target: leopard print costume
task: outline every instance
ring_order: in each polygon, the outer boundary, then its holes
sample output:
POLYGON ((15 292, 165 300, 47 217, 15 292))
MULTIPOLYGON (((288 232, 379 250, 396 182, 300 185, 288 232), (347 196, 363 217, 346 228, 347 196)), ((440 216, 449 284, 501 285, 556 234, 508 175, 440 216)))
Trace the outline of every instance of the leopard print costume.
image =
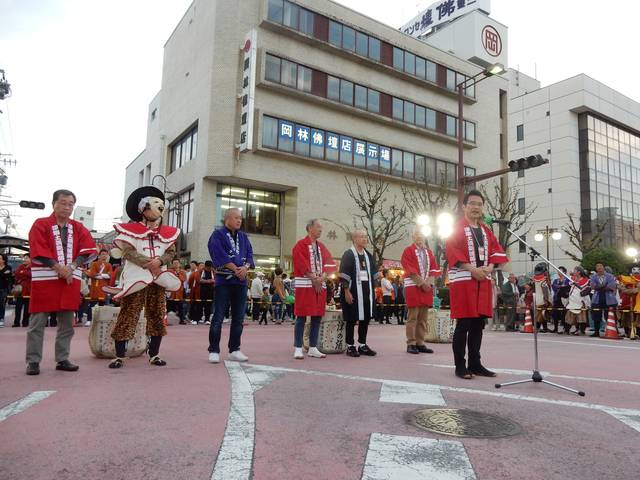
POLYGON ((136 328, 142 308, 144 307, 145 317, 147 321, 146 332, 148 337, 165 336, 167 331, 163 321, 166 313, 165 289, 157 284, 151 284, 141 290, 123 297, 121 301, 121 308, 117 318, 117 322, 111 335, 115 341, 126 341, 134 338, 136 328))

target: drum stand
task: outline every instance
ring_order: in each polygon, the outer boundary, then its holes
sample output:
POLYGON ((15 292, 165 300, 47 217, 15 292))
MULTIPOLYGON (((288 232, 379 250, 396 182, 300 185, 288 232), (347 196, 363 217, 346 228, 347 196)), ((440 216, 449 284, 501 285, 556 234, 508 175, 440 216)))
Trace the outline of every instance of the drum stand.
MULTIPOLYGON (((534 369, 531 378, 508 382, 495 384, 495 388, 532 382, 535 383, 543 383, 584 397, 586 392, 577 390, 558 384, 549 381, 544 379, 539 370, 539 360, 537 336, 538 332, 537 323, 534 318, 533 324, 534 346, 534 369)), ((537 251, 529 244, 509 228, 506 228, 510 233, 529 248, 529 255, 533 263, 535 258, 539 257, 542 259, 555 269, 559 274, 564 276, 569 279, 571 283, 575 283, 555 265, 537 251)))

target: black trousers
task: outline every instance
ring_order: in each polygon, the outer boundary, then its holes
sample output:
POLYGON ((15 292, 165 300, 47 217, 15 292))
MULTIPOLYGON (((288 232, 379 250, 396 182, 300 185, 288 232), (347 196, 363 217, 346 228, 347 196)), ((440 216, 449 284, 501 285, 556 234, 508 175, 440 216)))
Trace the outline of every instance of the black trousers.
MULTIPOLYGON (((344 294, 341 298, 341 307, 343 312, 343 316, 346 326, 346 331, 345 340, 347 345, 354 345, 354 333, 355 325, 359 317, 357 308, 358 302, 357 294, 353 296, 353 304, 348 304, 344 299, 344 294)), ((363 284, 362 290, 363 298, 363 320, 358 322, 358 341, 361 345, 366 344, 369 324, 372 316, 370 300, 370 292, 368 284, 363 284)))
POLYGON ((24 327, 28 327, 29 319, 29 309, 30 297, 26 297, 18 296, 15 301, 15 312, 14 325, 24 327))
POLYGON ((465 346, 468 351, 468 368, 472 369, 481 368, 480 351, 485 323, 485 318, 463 318, 457 319, 453 339, 452 347, 454 355, 455 366, 457 371, 465 371, 467 368, 465 361, 465 346))
POLYGON ((394 308, 394 304, 392 298, 392 296, 385 296, 387 295, 383 296, 384 312, 384 318, 385 322, 389 323, 389 321, 393 313, 394 308))

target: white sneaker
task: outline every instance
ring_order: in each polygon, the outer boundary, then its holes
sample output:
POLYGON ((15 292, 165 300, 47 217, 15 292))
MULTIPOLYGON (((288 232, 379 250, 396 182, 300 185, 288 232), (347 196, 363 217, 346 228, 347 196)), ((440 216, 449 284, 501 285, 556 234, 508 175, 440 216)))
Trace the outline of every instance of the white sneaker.
POLYGON ((4 327, 4 321, 0 321, 0 328, 4 327))
POLYGON ((212 323, 209 321, 205 321, 205 323, 204 321, 205 325, 209 325, 212 323))
POLYGON ((197 325, 198 323, 198 322, 194 320, 195 321, 191 321, 191 325, 197 325))
POLYGON ((302 349, 303 348, 295 348, 294 353, 294 359, 304 359, 304 355, 302 349))
POLYGON ((216 364, 220 362, 220 357, 219 353, 211 352, 209 354, 209 363, 213 363, 216 364))
POLYGON ((225 318, 223 321, 223 324, 227 324, 230 323, 230 319, 229 318, 225 318))
POLYGON ((84 324, 85 327, 89 327, 91 326, 91 322, 89 321, 85 321, 84 324))
POLYGON ((248 357, 241 352, 240 350, 236 350, 229 355, 228 359, 232 361, 244 362, 248 361, 248 357))
POLYGON ((321 352, 316 348, 318 347, 310 347, 307 355, 310 357, 320 358, 324 358, 327 356, 321 352))

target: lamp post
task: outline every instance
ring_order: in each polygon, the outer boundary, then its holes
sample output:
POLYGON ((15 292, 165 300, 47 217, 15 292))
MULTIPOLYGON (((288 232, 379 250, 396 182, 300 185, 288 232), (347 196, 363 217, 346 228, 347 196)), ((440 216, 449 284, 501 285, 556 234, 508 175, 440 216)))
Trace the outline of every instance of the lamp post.
POLYGON ((505 72, 505 67, 501 64, 497 63, 488 67, 488 68, 472 77, 468 78, 464 81, 456 85, 458 104, 458 126, 457 130, 458 152, 458 170, 457 174, 458 202, 459 208, 461 208, 464 196, 464 190, 465 184, 470 182, 465 181, 464 168, 464 119, 463 115, 464 95, 464 91, 468 88, 477 84, 488 77, 501 74, 505 72))
POLYGON ((639 253, 637 248, 633 247, 630 247, 625 250, 625 254, 632 259, 633 259, 634 263, 637 263, 638 259, 638 255, 639 253))
POLYGON ((549 240, 550 236, 553 240, 557 241, 561 239, 562 235, 559 229, 555 228, 550 228, 549 226, 545 226, 545 229, 538 230, 534 237, 535 240, 539 242, 546 238, 546 257, 550 259, 550 244, 549 240))

